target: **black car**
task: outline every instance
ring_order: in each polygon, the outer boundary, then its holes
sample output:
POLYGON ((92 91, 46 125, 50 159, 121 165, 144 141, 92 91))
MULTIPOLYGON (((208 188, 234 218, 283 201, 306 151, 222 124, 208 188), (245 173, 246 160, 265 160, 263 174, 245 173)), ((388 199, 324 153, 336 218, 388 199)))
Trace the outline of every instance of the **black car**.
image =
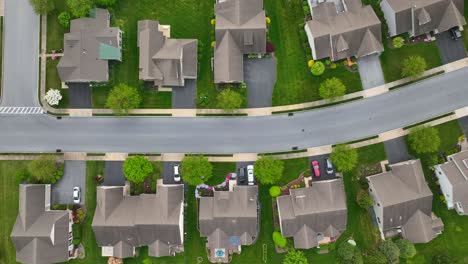
POLYGON ((462 37, 462 35, 458 27, 454 27, 450 29, 449 32, 452 39, 452 40, 456 40, 462 37))
POLYGON ((246 177, 245 168, 241 167, 243 168, 239 168, 238 177, 239 183, 245 183, 246 179, 246 177))

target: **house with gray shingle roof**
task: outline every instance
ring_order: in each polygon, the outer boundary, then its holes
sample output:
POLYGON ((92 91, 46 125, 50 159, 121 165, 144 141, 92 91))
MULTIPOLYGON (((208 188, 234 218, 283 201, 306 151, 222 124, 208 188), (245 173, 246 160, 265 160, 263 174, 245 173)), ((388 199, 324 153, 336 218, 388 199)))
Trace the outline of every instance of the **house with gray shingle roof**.
POLYGON ((439 181, 440 187, 446 201, 447 207, 450 209, 455 209, 459 215, 468 215, 468 150, 466 150, 449 156, 448 155, 446 163, 434 166, 435 170, 435 174, 439 181))
POLYGON ((314 60, 318 60, 328 58, 332 61, 342 60, 350 57, 354 57, 358 58, 374 54, 379 54, 384 51, 381 38, 381 23, 371 6, 363 6, 361 0, 342 0, 345 11, 338 13, 334 2, 325 2, 312 7, 313 13, 313 19, 306 22, 305 27, 314 60))
POLYGON ((159 24, 159 21, 149 20, 142 20, 138 22, 138 33, 139 61, 139 79, 141 80, 153 82, 155 86, 184 86, 186 79, 197 79, 197 39, 173 39, 165 36, 163 27, 168 27, 159 24))
POLYGON ((51 186, 43 184, 21 184, 19 187, 19 212, 15 224, 11 233, 11 239, 16 251, 16 261, 29 264, 47 264, 52 263, 67 262, 73 252, 72 218, 70 210, 50 210, 51 186))
POLYGON ((441 33, 455 27, 461 28, 466 24, 466 20, 463 15, 464 9, 464 0, 382 0, 380 5, 385 17, 389 30, 390 36, 394 36, 407 33, 411 36, 417 36, 432 32, 436 34, 441 33))
POLYGON ((129 187, 117 187, 101 186, 97 188, 97 204, 93 220, 92 226, 98 245, 102 250, 102 256, 121 258, 134 257, 137 247, 148 246, 149 250, 149 256, 159 257, 164 256, 171 256, 183 251, 184 225, 183 226, 184 200, 183 185, 167 185, 157 184, 157 194, 142 194, 138 196, 132 196, 128 195, 129 187))
POLYGON ((221 262, 225 263, 229 262, 229 256, 234 253, 240 254, 241 250, 241 246, 254 244, 257 238, 259 229, 258 222, 258 186, 235 186, 232 191, 214 191, 214 197, 201 197, 199 202, 199 229, 201 236, 207 238, 207 242, 206 246, 209 253, 209 260, 214 263, 221 262))
POLYGON ((64 54, 57 66, 58 73, 62 82, 71 83, 104 82, 108 82, 108 65, 109 61, 121 61, 121 51, 122 33, 118 27, 110 27, 110 15, 107 10, 97 8, 90 11, 90 17, 81 18, 72 20, 70 26, 70 33, 64 34, 64 54))
POLYGON ((339 238, 346 228, 347 222, 347 217, 346 196, 344 190, 343 181, 339 179, 313 182, 311 186, 304 188, 290 189, 290 194, 277 197, 277 202, 281 233, 286 238, 292 237, 294 241, 294 247, 297 249, 308 249, 332 242, 339 238))
POLYGON ((369 192, 374 202, 373 210, 379 230, 383 239, 398 235, 414 243, 425 243, 430 241, 443 231, 444 226, 442 220, 432 213, 432 203, 433 195, 425 180, 423 171, 419 160, 412 160, 391 165, 391 171, 367 177, 369 184, 369 192))
POLYGON ((218 1, 215 5, 216 23, 215 27, 216 41, 214 56, 214 83, 220 83, 244 82, 243 60, 244 54, 261 54, 266 52, 266 16, 263 7, 263 0, 225 0, 223 1, 218 1))

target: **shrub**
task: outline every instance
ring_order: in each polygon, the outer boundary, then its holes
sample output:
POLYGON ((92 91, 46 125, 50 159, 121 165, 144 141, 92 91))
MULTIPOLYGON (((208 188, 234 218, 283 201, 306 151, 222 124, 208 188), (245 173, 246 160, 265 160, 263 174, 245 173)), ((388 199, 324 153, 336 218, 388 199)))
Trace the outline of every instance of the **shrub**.
POLYGON ((332 63, 330 66, 331 69, 336 69, 337 68, 337 64, 336 63, 332 63))
POLYGON ((326 60, 325 61, 325 65, 329 66, 331 63, 332 62, 328 59, 326 60))
POLYGON ((427 64, 424 58, 420 56, 411 56, 403 60, 401 68, 401 73, 402 77, 406 77, 415 76, 422 74, 427 68, 427 64))
POLYGON ((310 11, 310 7, 308 5, 304 5, 303 8, 304 13, 307 15, 310 11))
POLYGON ((364 209, 367 209, 373 206, 374 204, 374 202, 367 191, 365 190, 360 190, 357 196, 357 202, 360 207, 364 209))
POLYGON ((70 22, 71 16, 69 12, 63 11, 58 16, 58 21, 61 26, 65 28, 68 28, 70 26, 70 22))
POLYGON ((456 263, 454 259, 450 256, 445 253, 440 253, 442 254, 439 254, 432 256, 431 261, 432 264, 451 264, 456 263))
POLYGON ((347 264, 361 264, 363 263, 362 256, 358 248, 357 247, 352 245, 347 242, 343 242, 338 246, 337 253, 337 258, 340 263, 347 264))
POLYGON ((36 159, 32 161, 28 164, 28 170, 29 174, 33 177, 36 182, 45 183, 55 183, 56 179, 57 168, 54 156, 48 155, 41 155, 36 159))
POLYGON ((324 99, 331 99, 332 101, 337 98, 340 97, 344 96, 346 92, 346 86, 342 83, 340 79, 339 79, 335 77, 327 79, 325 81, 320 84, 319 91, 320 96, 324 99))
POLYGON ((316 76, 322 75, 323 74, 325 70, 325 66, 322 62, 318 61, 314 63, 311 68, 311 73, 316 76))
POLYGON ((309 264, 305 255, 302 251, 298 251, 294 249, 293 249, 289 251, 288 252, 283 260, 283 264, 309 264))
POLYGON ((395 37, 394 39, 393 37, 392 43, 395 48, 401 48, 404 44, 404 39, 401 37, 395 37))
POLYGON ((211 42, 211 47, 214 48, 216 44, 216 42, 214 41, 211 42))
POLYGON ((407 259, 414 257, 416 254, 416 249, 413 243, 405 239, 400 239, 395 242, 395 243, 398 248, 399 248, 400 254, 400 258, 407 259))
POLYGON ((381 251, 377 250, 374 249, 367 253, 366 259, 366 263, 379 264, 385 264, 387 263, 387 259, 386 257, 381 251))
POLYGON ((379 249, 386 257, 389 263, 396 263, 399 259, 400 255, 400 251, 396 244, 391 240, 388 240, 384 241, 380 244, 379 249))
POLYGON ((269 192, 270 196, 274 197, 272 198, 278 197, 281 193, 281 188, 278 186, 272 186, 271 188, 270 186, 269 192))
POLYGON ((212 24, 210 25, 215 25, 216 24, 216 20, 214 17, 213 19, 211 19, 210 23, 212 24))
POLYGON ((217 104, 218 108, 220 108, 227 112, 231 112, 242 107, 244 100, 241 94, 233 89, 227 88, 228 89, 223 89, 217 96, 218 103, 217 104))
POLYGON ((271 22, 271 21, 270 17, 266 17, 265 19, 267 24, 270 24, 271 22))
POLYGON ((95 0, 95 3, 100 7, 108 7, 113 6, 116 2, 116 0, 95 0))
POLYGON ((308 67, 310 68, 314 65, 315 61, 313 60, 308 60, 308 67))
POLYGON ((274 231, 272 235, 273 240, 275 245, 282 248, 286 247, 287 241, 287 239, 282 236, 280 232, 276 231, 274 231))

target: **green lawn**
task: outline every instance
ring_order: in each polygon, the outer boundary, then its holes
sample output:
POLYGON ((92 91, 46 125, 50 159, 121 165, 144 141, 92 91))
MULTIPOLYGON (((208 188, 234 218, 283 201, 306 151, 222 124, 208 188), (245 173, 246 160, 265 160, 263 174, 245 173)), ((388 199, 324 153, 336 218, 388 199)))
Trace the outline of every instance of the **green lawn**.
POLYGON ((426 43, 423 42, 415 44, 406 44, 402 47, 398 49, 394 48, 390 48, 388 43, 384 39, 384 45, 385 49, 380 58, 385 79, 386 83, 401 79, 401 64, 404 59, 410 56, 419 56, 423 57, 426 61, 427 65, 427 69, 435 68, 442 65, 442 62, 439 53, 437 45, 435 41, 426 43))
POLYGON ((321 82, 328 78, 335 77, 340 78, 346 86, 348 93, 354 92, 362 90, 360 78, 358 73, 351 73, 341 66, 336 69, 327 69, 323 75, 318 77, 311 74, 307 66, 306 53, 301 43, 299 24, 304 22, 302 6, 302 1, 298 0, 282 1, 278 0, 264 1, 265 8, 271 21, 269 34, 275 47, 275 55, 277 62, 277 79, 273 94, 272 104, 273 106, 299 103, 313 101, 321 99, 318 91, 321 82))

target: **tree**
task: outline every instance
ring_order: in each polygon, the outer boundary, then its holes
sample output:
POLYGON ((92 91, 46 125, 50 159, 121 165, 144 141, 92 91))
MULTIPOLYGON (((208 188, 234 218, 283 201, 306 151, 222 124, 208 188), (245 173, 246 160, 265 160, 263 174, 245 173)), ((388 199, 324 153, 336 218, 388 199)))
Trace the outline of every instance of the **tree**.
POLYGON ((345 172, 349 172, 354 169, 354 168, 357 164, 358 160, 358 155, 357 151, 349 146, 344 144, 341 144, 336 146, 330 156, 330 159, 332 162, 336 167, 338 171, 345 172))
POLYGON ((116 0, 95 0, 96 5, 98 5, 100 7, 108 7, 113 6, 116 2, 116 0))
POLYGON ((209 162, 207 158, 201 155, 193 155, 189 156, 185 156, 181 163, 181 167, 180 168, 182 176, 185 182, 191 185, 197 185, 201 184, 207 180, 212 177, 212 171, 213 167, 211 163, 209 162))
POLYGON ((445 253, 440 253, 442 254, 439 254, 432 256, 431 263, 434 264, 451 264, 455 263, 455 260, 450 256, 445 253))
POLYGON ((254 173, 258 181, 264 184, 273 184, 277 182, 282 176, 284 168, 284 163, 282 160, 276 159, 271 156, 263 156, 255 162, 254 173))
POLYGON ((287 243, 287 239, 283 237, 281 233, 277 231, 274 231, 272 235, 273 240, 275 245, 276 245, 281 248, 282 248, 286 247, 287 243))
POLYGON ((433 127, 423 126, 417 126, 419 127, 411 128, 409 134, 407 138, 411 149, 415 152, 419 154, 424 154, 433 153, 437 151, 440 145, 440 139, 439 134, 437 129, 433 127))
POLYGON ((395 48, 401 48, 404 44, 404 39, 401 37, 395 37, 394 39, 393 37, 392 43, 395 48))
POLYGON ((111 90, 106 102, 106 107, 111 108, 118 115, 127 115, 130 109, 138 108, 142 100, 140 95, 137 89, 129 86, 125 84, 119 84, 111 90))
POLYGON ((271 188, 270 186, 269 193, 271 197, 272 195, 272 198, 278 197, 281 193, 281 188, 278 186, 272 186, 271 188))
POLYGON ((385 240, 380 244, 379 249, 382 253, 386 256, 388 263, 395 263, 399 260, 400 254, 400 250, 392 240, 385 240))
POLYGON ((311 67, 311 73, 316 76, 322 75, 324 73, 325 69, 325 65, 320 61, 316 61, 311 67))
POLYGON ((67 4, 70 9, 71 13, 74 17, 84 17, 88 15, 90 11, 94 4, 94 0, 67 0, 67 4))
POLYGON ((425 59, 420 56, 411 56, 403 60, 402 65, 402 77, 405 77, 416 76, 422 73, 426 70, 427 66, 425 59))
POLYGON ((374 204, 374 202, 367 191, 365 190, 360 190, 357 196, 357 198, 356 200, 359 206, 364 209, 367 209, 373 206, 374 204))
POLYGON ((40 15, 46 15, 55 9, 54 0, 29 0, 29 1, 35 12, 36 13, 40 15))
POLYGON ((70 22, 71 16, 69 12, 63 11, 58 15, 58 19, 59 23, 62 27, 67 28, 70 26, 70 22))
POLYGON ((381 251, 374 249, 367 253, 366 259, 366 263, 379 264, 386 264, 387 262, 387 258, 381 251))
POLYGON ((414 257, 416 254, 416 249, 413 243, 405 239, 400 239, 395 242, 395 243, 398 248, 399 248, 400 254, 400 258, 408 259, 414 257))
POLYGON ((128 157, 125 161, 123 167, 124 174, 127 180, 128 180, 134 183, 142 183, 147 176, 152 173, 154 169, 153 166, 149 160, 142 156, 136 156, 128 157))
POLYGON ((361 264, 363 263, 362 256, 359 250, 356 246, 354 246, 347 242, 343 242, 338 246, 337 253, 337 257, 340 263, 347 264, 361 264))
POLYGON ((218 107, 223 109, 228 112, 232 112, 233 110, 241 108, 243 101, 241 94, 229 88, 225 89, 223 89, 217 96, 218 103, 218 107))
POLYGON ((336 98, 344 96, 346 92, 346 88, 344 84, 342 83, 340 79, 339 79, 335 77, 327 79, 325 81, 320 84, 319 92, 320 96, 324 99, 329 99, 333 100, 336 98))
POLYGON ((302 251, 298 251, 294 249, 288 251, 283 261, 283 264, 308 264, 308 261, 305 255, 302 251))
POLYGON ((41 155, 36 159, 31 161, 28 165, 28 171, 31 176, 38 182, 43 183, 50 183, 55 180, 57 172, 56 159, 51 155, 41 155))
POLYGON ((50 89, 46 94, 44 97, 48 104, 52 106, 54 105, 58 105, 60 101, 62 98, 60 91, 56 89, 50 89))

